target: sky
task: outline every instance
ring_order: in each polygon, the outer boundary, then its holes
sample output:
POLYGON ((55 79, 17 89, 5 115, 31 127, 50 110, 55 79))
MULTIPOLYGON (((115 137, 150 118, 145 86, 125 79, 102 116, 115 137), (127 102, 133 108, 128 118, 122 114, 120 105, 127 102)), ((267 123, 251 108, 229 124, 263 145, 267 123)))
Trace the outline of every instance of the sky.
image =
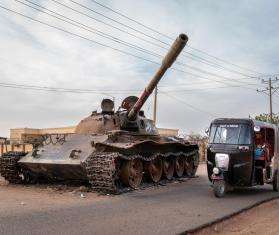
MULTIPOLYGON (((158 65, 149 61, 160 63, 162 58, 150 54, 165 55, 169 46, 180 33, 186 33, 189 38, 188 43, 178 60, 162 79, 158 88, 158 103, 157 126, 165 128, 178 128, 181 133, 203 133, 213 119, 220 117, 246 117, 268 112, 268 96, 255 90, 267 87, 261 80, 278 73, 279 53, 279 1, 243 0, 239 1, 181 0, 144 0, 140 1, 124 0, 98 0, 98 1, 159 32, 169 36, 168 38, 106 9, 91 0, 58 0, 21 0, 17 1, 1 0, 0 5, 24 15, 64 30, 64 32, 0 8, 0 89, 1 99, 0 136, 8 136, 10 128, 28 127, 33 128, 43 128, 75 125, 94 110, 100 110, 100 104, 103 98, 115 98, 117 108, 127 95, 139 95, 158 69, 158 65), (10 88, 8 84, 76 89, 90 89, 91 93, 64 92, 10 88), (32 2, 44 8, 79 23, 83 27, 77 27, 24 5, 34 6, 32 2), (115 39, 114 41, 96 34, 96 30, 115 39), (117 40, 125 41, 126 45, 118 44, 117 40), (128 47, 127 43, 132 44, 134 48, 128 47), (135 47, 145 49, 136 51, 135 47), (75 36, 66 32, 73 33, 80 36, 75 36), (112 19, 105 18, 100 13, 112 19)), ((152 119, 153 96, 148 99, 144 107, 146 115, 152 119)), ((279 97, 275 92, 273 107, 274 114, 278 112, 279 97)))

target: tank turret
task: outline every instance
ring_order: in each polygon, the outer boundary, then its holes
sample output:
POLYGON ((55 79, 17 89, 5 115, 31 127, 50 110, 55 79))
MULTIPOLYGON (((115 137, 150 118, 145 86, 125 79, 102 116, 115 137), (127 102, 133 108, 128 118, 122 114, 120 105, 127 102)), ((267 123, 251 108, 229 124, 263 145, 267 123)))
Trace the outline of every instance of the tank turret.
POLYGON ((157 71, 154 76, 149 83, 142 93, 139 98, 135 96, 130 96, 124 99, 121 105, 122 111, 114 112, 114 105, 112 101, 108 99, 104 99, 102 103, 102 113, 94 113, 90 116, 84 119, 80 122, 76 128, 76 133, 81 134, 89 134, 91 133, 98 134, 96 133, 103 134, 108 131, 126 130, 129 131, 139 132, 142 134, 149 134, 153 135, 156 134, 156 129, 152 121, 144 117, 143 112, 141 115, 141 109, 144 104, 148 98, 152 93, 154 89, 161 79, 167 70, 174 62, 185 46, 189 38, 184 34, 180 34, 174 42, 167 54, 164 58, 160 67, 157 71))

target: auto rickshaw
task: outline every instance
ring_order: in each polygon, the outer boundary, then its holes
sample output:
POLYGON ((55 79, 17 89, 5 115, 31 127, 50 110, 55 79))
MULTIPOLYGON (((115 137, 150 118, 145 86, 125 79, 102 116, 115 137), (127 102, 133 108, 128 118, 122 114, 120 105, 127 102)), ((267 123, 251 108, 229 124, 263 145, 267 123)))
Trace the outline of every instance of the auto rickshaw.
POLYGON ((276 125, 251 119, 241 119, 223 118, 221 119, 216 119, 211 123, 209 131, 209 143, 207 149, 207 162, 208 178, 212 183, 214 193, 216 197, 223 197, 227 191, 236 187, 250 187, 258 185, 271 184, 274 191, 279 191, 278 156, 279 149, 278 140, 278 126, 276 125))

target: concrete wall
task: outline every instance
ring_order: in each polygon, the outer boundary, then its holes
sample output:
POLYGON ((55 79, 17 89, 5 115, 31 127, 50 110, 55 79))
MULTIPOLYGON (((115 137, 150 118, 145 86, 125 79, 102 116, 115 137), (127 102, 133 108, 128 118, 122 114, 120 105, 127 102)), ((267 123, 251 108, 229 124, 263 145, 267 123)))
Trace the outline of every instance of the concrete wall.
POLYGON ((32 137, 36 138, 36 136, 47 134, 59 134, 74 133, 75 131, 75 126, 69 126, 69 127, 49 128, 38 129, 30 128, 18 128, 10 129, 10 139, 11 143, 23 143, 28 137, 32 137))
POLYGON ((32 151, 33 148, 32 145, 28 144, 5 144, 1 143, 0 146, 0 156, 4 153, 11 151, 22 152, 28 152, 32 151))
POLYGON ((164 136, 178 136, 178 133, 179 129, 175 129, 163 128, 158 128, 159 134, 163 135, 164 136))

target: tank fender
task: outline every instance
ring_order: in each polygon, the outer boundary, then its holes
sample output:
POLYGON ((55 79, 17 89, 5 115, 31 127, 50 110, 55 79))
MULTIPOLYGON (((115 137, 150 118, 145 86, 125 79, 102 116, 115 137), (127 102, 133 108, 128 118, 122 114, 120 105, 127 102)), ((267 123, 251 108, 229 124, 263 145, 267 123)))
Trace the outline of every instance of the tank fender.
POLYGON ((198 152, 198 145, 194 144, 185 144, 178 142, 160 142, 149 140, 145 140, 147 141, 139 141, 131 143, 96 143, 95 145, 97 152, 100 149, 105 152, 118 152, 125 155, 132 155, 136 153, 139 153, 143 155, 150 155, 154 154, 155 151, 163 154, 171 152, 175 153, 176 152, 180 152, 185 153, 194 151, 198 152))

